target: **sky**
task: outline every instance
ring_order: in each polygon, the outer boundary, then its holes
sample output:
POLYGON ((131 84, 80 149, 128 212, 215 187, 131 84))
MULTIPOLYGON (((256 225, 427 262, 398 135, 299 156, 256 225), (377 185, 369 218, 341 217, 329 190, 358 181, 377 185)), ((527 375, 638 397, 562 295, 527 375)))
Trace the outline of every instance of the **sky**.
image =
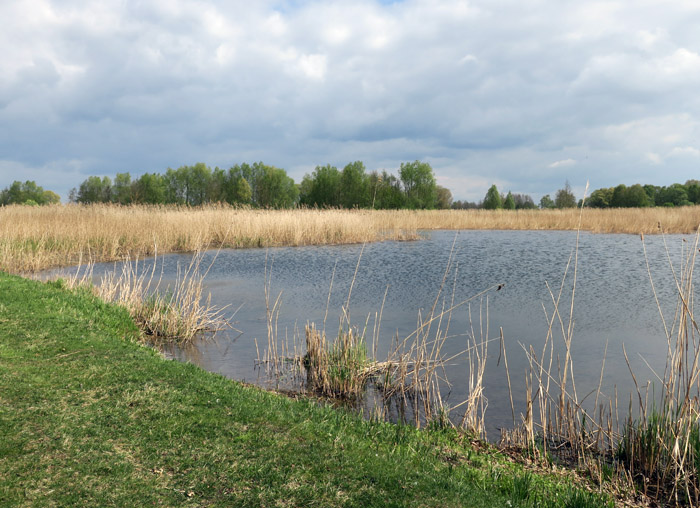
POLYGON ((700 177, 700 6, 697 0, 651 1, 497 0, 320 0, 99 0, 0 0, 0 170, 0 190, 16 180, 30 180, 65 197, 88 176, 130 172, 132 177, 201 162, 226 169, 237 163, 261 161, 284 169, 298 182, 318 165, 342 166, 359 159, 369 171, 385 169, 397 175, 401 162, 420 160, 431 163, 438 183, 450 189, 455 199, 480 201, 493 183, 503 192, 528 193, 537 201, 544 194, 552 195, 568 181, 578 198, 589 181, 590 189, 635 183, 665 185, 700 177))

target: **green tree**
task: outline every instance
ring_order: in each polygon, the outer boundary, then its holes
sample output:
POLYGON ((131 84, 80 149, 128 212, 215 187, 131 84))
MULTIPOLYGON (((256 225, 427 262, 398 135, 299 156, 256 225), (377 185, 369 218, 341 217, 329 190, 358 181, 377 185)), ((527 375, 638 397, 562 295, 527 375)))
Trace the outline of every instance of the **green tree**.
POLYGON ((494 183, 488 190, 486 194, 482 204, 482 208, 491 210, 498 209, 502 209, 503 205, 501 197, 496 185, 494 183))
POLYGON ((364 164, 360 161, 356 161, 348 164, 343 168, 340 179, 340 203, 344 208, 367 207, 369 204, 369 183, 364 164))
POLYGON ((437 187, 437 209, 448 209, 451 207, 453 200, 451 191, 448 189, 439 185, 437 187))
POLYGON ((80 184, 78 189, 76 199, 78 203, 88 204, 91 203, 105 203, 111 201, 111 191, 112 187, 110 178, 106 176, 102 178, 95 176, 90 176, 80 184))
POLYGON ((663 203, 660 202, 659 196, 661 188, 657 186, 649 184, 645 184, 643 187, 646 193, 649 198, 650 204, 653 206, 661 206, 663 203))
POLYGON ((308 206, 312 198, 313 189, 314 185, 314 181, 310 174, 308 173, 304 175, 300 184, 298 184, 299 198, 299 204, 303 206, 308 206))
POLYGON ((247 205, 251 203, 252 197, 252 192, 251 188, 246 179, 241 176, 239 176, 234 183, 232 200, 229 202, 232 204, 238 204, 247 205))
POLYGON ((644 189, 640 184, 635 184, 628 188, 627 189, 625 195, 625 206, 630 207, 647 207, 651 205, 651 202, 644 189))
POLYGON ((430 209, 435 208, 437 200, 437 188, 435 179, 432 168, 429 163, 417 161, 400 164, 399 176, 406 196, 406 207, 414 209, 430 209))
POLYGON ((127 172, 125 173, 118 173, 116 174, 112 188, 111 197, 112 202, 126 205, 133 201, 131 175, 127 172))
POLYGON ((212 176, 211 169, 200 161, 193 166, 182 166, 175 170, 168 168, 164 177, 166 185, 166 202, 171 203, 184 204, 192 206, 198 206, 209 202, 210 198, 209 194, 211 186, 211 180, 212 176))
POLYGON ((56 193, 50 190, 44 190, 42 194, 42 201, 38 202, 41 204, 57 204, 61 202, 60 196, 56 193))
POLYGON ((226 190, 227 172, 217 167, 215 167, 211 174, 209 181, 209 185, 207 193, 209 202, 219 203, 220 202, 226 202, 226 190))
POLYGON ((133 182, 132 187, 132 194, 134 202, 149 204, 161 204, 166 202, 166 182, 162 175, 155 173, 146 173, 133 182))
POLYGON ((301 203, 309 206, 328 207, 336 207, 340 205, 341 189, 341 174, 336 167, 329 164, 323 166, 316 166, 310 178, 311 185, 306 184, 304 186, 308 193, 301 197, 301 203))
POLYGON ((285 170, 264 164, 261 162, 255 164, 253 170, 255 174, 255 191, 253 194, 253 200, 255 205, 268 208, 289 208, 296 204, 298 197, 298 188, 295 184, 292 178, 288 177, 285 170))
POLYGON ((626 201, 627 187, 623 184, 618 184, 613 190, 610 202, 610 206, 616 208, 626 207, 626 201))
POLYGON ((165 199, 166 203, 175 204, 186 204, 189 199, 188 186, 186 170, 182 167, 176 170, 168 168, 163 178, 165 186, 165 199))
POLYGON ((503 202, 503 208, 506 209, 511 210, 515 210, 516 206, 514 198, 511 192, 509 191, 507 195, 505 200, 503 202))
POLYGON ((550 209, 555 208, 555 203, 548 194, 543 196, 542 197, 539 203, 539 207, 542 209, 550 209))
POLYGON ((375 209, 399 209, 404 207, 405 203, 405 194, 401 188, 401 182, 393 175, 384 170, 381 174, 374 170, 369 176, 369 185, 372 196, 371 208, 375 209))
POLYGON ((458 200, 459 201, 454 201, 451 206, 452 209, 477 209, 481 206, 480 205, 474 202, 473 202, 458 200))
POLYGON ((689 180, 683 185, 685 185, 689 201, 695 204, 700 204, 700 181, 696 180, 689 180))
POLYGON ((187 204, 195 206, 202 205, 210 202, 209 193, 212 173, 210 168, 206 164, 199 162, 193 166, 187 167, 187 173, 189 192, 189 199, 187 204))
POLYGON ((600 208, 607 208, 611 206, 612 199, 614 191, 614 188, 602 188, 596 190, 592 192, 589 198, 586 203, 587 207, 600 208))
POLYGON ((573 208, 577 206, 577 202, 568 181, 566 181, 564 188, 560 189, 556 192, 554 203, 556 208, 573 208))
POLYGON ((537 207, 534 202, 531 196, 526 194, 519 194, 517 193, 512 195, 515 203, 515 208, 519 210, 520 209, 536 209, 537 207))
POLYGON ((666 187, 662 187, 659 192, 656 205, 667 206, 685 206, 693 203, 689 202, 687 190, 682 184, 676 183, 666 187))
POLYGON ((236 187, 240 178, 245 179, 250 189, 251 196, 249 202, 252 203, 256 194, 256 184, 258 171, 254 170, 253 166, 246 163, 233 165, 228 171, 225 183, 225 200, 229 203, 233 204, 238 202, 236 187))

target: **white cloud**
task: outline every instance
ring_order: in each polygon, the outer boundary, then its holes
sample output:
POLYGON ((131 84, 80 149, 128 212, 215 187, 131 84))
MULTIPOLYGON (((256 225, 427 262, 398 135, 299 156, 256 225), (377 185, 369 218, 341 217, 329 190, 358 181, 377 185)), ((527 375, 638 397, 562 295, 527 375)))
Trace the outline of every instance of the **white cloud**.
POLYGON ((659 154, 653 152, 649 152, 645 154, 645 156, 646 160, 652 164, 657 165, 663 164, 663 160, 659 154))
POLYGON ((683 156, 700 157, 700 149, 690 146, 686 146, 682 147, 675 147, 670 151, 669 156, 673 157, 674 156, 683 156))
POLYGON ((299 66, 305 76, 311 79, 318 80, 323 80, 326 73, 326 59, 325 55, 314 54, 312 55, 302 55, 299 59, 299 66))
POLYGON ((547 167, 551 168, 554 168, 570 166, 576 164, 576 160, 570 158, 566 158, 568 159, 559 160, 552 163, 547 167))

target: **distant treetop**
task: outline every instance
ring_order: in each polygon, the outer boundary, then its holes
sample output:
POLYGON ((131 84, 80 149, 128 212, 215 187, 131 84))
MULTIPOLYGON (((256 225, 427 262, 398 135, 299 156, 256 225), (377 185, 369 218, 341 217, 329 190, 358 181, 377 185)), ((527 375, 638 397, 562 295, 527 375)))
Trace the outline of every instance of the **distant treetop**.
POLYGON ((19 181, 14 181, 10 186, 0 191, 0 205, 21 204, 38 205, 55 204, 60 203, 60 196, 54 192, 49 190, 45 190, 33 181, 26 181, 23 183, 19 181))

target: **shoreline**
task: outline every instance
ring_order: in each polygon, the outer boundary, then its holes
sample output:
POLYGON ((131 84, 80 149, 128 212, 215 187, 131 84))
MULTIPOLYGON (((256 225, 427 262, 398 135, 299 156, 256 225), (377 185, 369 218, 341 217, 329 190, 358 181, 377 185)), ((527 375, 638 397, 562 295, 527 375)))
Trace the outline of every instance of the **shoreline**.
POLYGON ((0 502, 28 506, 82 504, 120 506, 155 505, 189 506, 193 503, 218 506, 290 503, 294 505, 357 506, 396 504, 408 506, 559 506, 586 499, 584 506, 612 505, 611 498, 587 492, 585 484, 568 474, 537 472, 509 460, 506 456, 450 428, 419 430, 406 426, 367 421, 346 411, 324 407, 304 397, 297 400, 238 383, 188 364, 164 360, 156 351, 138 344, 135 325, 124 309, 100 301, 85 291, 68 291, 57 283, 42 283, 0 273, 0 389, 2 395, 0 465, 0 502))

